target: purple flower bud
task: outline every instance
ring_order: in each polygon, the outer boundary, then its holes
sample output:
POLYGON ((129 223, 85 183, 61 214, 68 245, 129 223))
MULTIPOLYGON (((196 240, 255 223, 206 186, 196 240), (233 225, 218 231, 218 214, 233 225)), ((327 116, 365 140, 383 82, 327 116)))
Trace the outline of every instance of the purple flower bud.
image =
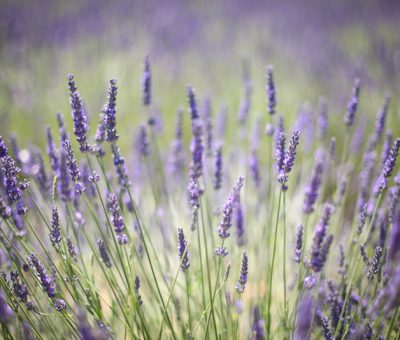
POLYGON ((190 179, 188 187, 189 202, 191 207, 194 208, 199 208, 200 206, 200 198, 203 193, 203 189, 201 188, 197 178, 192 176, 190 179))
POLYGON ((384 170, 383 172, 383 176, 388 179, 391 175, 395 166, 400 147, 400 138, 397 138, 393 145, 385 162, 384 170))
POLYGON ((116 107, 117 91, 118 89, 116 85, 116 79, 110 79, 110 87, 108 93, 108 101, 105 106, 104 110, 105 118, 106 138, 108 142, 114 142, 118 140, 119 136, 116 129, 116 107))
POLYGON ((48 126, 46 130, 47 142, 47 153, 50 159, 50 163, 54 173, 58 173, 59 165, 56 146, 54 142, 52 131, 48 126))
POLYGON ((114 142, 111 146, 113 157, 113 162, 115 166, 118 178, 118 181, 121 187, 121 190, 125 190, 130 184, 129 178, 128 177, 127 168, 125 164, 124 158, 122 156, 119 147, 114 142))
POLYGON ((267 110, 270 115, 271 115, 275 114, 276 100, 276 91, 274 82, 273 71, 273 66, 269 65, 268 67, 267 65, 267 104, 268 108, 267 110))
POLYGON ((0 136, 0 158, 3 158, 8 155, 8 149, 6 145, 5 144, 4 140, 2 136, 0 136))
POLYGON ((87 122, 87 116, 84 111, 82 101, 79 92, 77 92, 77 89, 73 75, 68 75, 68 85, 70 93, 70 100, 71 112, 74 124, 74 133, 79 144, 81 152, 86 152, 90 150, 89 146, 87 142, 87 138, 86 134, 89 129, 87 122))
POLYGON ((6 323, 14 316, 14 312, 13 311, 7 303, 4 298, 1 292, 0 293, 0 320, 2 323, 6 323))
POLYGON ((0 197, 0 216, 4 219, 6 219, 10 217, 11 215, 11 208, 8 206, 6 204, 1 196, 0 197))
POLYGON ((181 175, 183 171, 185 163, 184 147, 183 142, 183 112, 180 108, 177 112, 176 126, 175 131, 175 137, 171 145, 171 158, 170 169, 172 174, 176 176, 181 175))
POLYGON ((242 175, 232 189, 225 204, 224 203, 221 221, 218 227, 218 232, 219 236, 223 239, 229 237, 230 233, 229 231, 232 225, 232 218, 233 210, 234 206, 237 201, 240 191, 240 190, 243 185, 244 181, 244 177, 242 175))
POLYGON ((264 340, 265 338, 265 334, 264 321, 262 318, 261 312, 258 306, 257 306, 253 308, 253 315, 252 334, 252 339, 257 340, 264 340))
POLYGON ((369 263, 369 267, 367 275, 368 279, 371 281, 373 280, 375 275, 378 273, 379 269, 380 260, 382 256, 383 252, 383 249, 379 246, 378 245, 375 249, 375 253, 373 258, 372 259, 369 263))
POLYGON ((139 306, 141 306, 143 302, 140 293, 139 295, 140 284, 140 280, 138 276, 136 276, 135 279, 135 291, 137 298, 139 306))
POLYGON ((306 214, 311 214, 314 210, 314 205, 318 197, 318 192, 321 184, 324 166, 324 162, 322 158, 317 156, 315 162, 312 174, 308 185, 305 191, 305 196, 303 208, 303 212, 306 214))
POLYGON ((235 213, 236 211, 235 217, 237 236, 237 244, 241 247, 244 243, 244 235, 245 231, 244 226, 244 216, 243 212, 242 205, 239 199, 238 200, 236 206, 235 213))
POLYGON ((52 215, 51 230, 49 236, 53 246, 55 246, 61 242, 62 238, 59 221, 59 216, 58 211, 56 207, 53 207, 52 211, 52 215))
POLYGON ((27 260, 32 270, 34 270, 34 271, 38 278, 41 284, 43 289, 47 294, 50 298, 55 298, 56 294, 53 277, 49 275, 47 275, 46 270, 37 257, 33 252, 31 255, 27 256, 27 260))
POLYGON ((251 177, 252 177, 255 183, 256 187, 259 187, 260 185, 260 173, 258 156, 256 151, 254 149, 251 153, 249 161, 249 165, 251 177))
POLYGON ((66 152, 67 156, 67 164, 71 178, 74 182, 78 182, 81 178, 80 171, 77 165, 77 162, 75 158, 71 143, 69 141, 65 141, 64 143, 63 141, 63 146, 66 152))
POLYGON ((359 79, 356 79, 352 91, 352 96, 347 106, 347 110, 344 117, 344 121, 347 126, 349 126, 353 125, 356 112, 358 107, 359 101, 360 89, 361 83, 359 79))
POLYGON ((137 144, 136 142, 137 148, 141 156, 145 158, 150 155, 150 149, 148 137, 147 133, 146 128, 144 125, 140 125, 138 137, 137 135, 137 144))
POLYGON ((110 268, 112 265, 111 261, 109 257, 107 249, 105 243, 103 239, 99 238, 97 241, 97 243, 102 260, 106 267, 110 268))
POLYGON ((297 322, 295 327, 294 336, 294 340, 299 340, 308 339, 310 332, 312 324, 314 309, 314 302, 313 298, 309 295, 304 295, 298 307, 297 314, 297 322))
POLYGON ((199 116, 197 108, 195 93, 193 87, 189 85, 187 88, 188 99, 189 105, 189 112, 191 116, 192 122, 197 119, 199 118, 199 116))
POLYGON ((190 264, 189 263, 189 257, 187 241, 185 239, 184 233, 182 228, 178 228, 178 252, 179 258, 181 262, 181 267, 183 271, 184 271, 189 268, 190 264))
POLYGON ((328 237, 325 241, 325 237, 329 223, 330 218, 333 211, 333 206, 329 204, 325 204, 323 211, 322 216, 314 232, 313 241, 310 252, 310 266, 317 272, 321 271, 326 259, 327 252, 332 241, 332 237, 328 237))
POLYGON ((202 126, 200 121, 196 119, 196 120, 192 121, 192 125, 193 137, 191 144, 192 160, 190 168, 192 175, 198 178, 202 175, 203 171, 203 151, 204 149, 202 143, 202 126))
POLYGON ((248 278, 248 257, 246 252, 244 253, 243 254, 241 268, 239 279, 237 283, 236 282, 235 287, 239 294, 242 294, 244 291, 248 278))
POLYGON ((381 160, 383 164, 384 166, 385 164, 387 159, 388 159, 392 145, 393 141, 393 136, 391 132, 392 131, 387 131, 384 142, 382 147, 381 156, 381 160))
POLYGON ((4 181, 4 186, 10 203, 14 202, 18 202, 21 198, 22 194, 19 181, 17 176, 20 170, 16 165, 14 160, 9 156, 2 157, 3 165, 2 169, 4 177, 3 179, 4 181))
POLYGON ((117 198, 114 193, 109 193, 107 196, 107 208, 111 215, 111 221, 115 231, 117 235, 117 239, 120 244, 123 245, 127 243, 128 241, 127 235, 123 233, 124 227, 125 227, 123 219, 118 202, 117 198))
POLYGON ((56 116, 59 129, 59 131, 61 139, 61 144, 65 141, 69 140, 69 135, 65 127, 64 119, 62 114, 61 113, 57 113, 56 116))
POLYGON ((19 276, 19 273, 16 271, 12 271, 10 272, 10 276, 12 283, 12 291, 14 295, 18 300, 23 302, 25 303, 27 302, 28 292, 26 285, 21 283, 19 276))
POLYGON ((59 312, 61 312, 66 309, 67 306, 65 301, 62 299, 57 299, 54 303, 54 305, 55 309, 59 312))
POLYGON ((76 248, 72 243, 72 241, 70 237, 67 237, 67 247, 69 254, 76 263, 77 259, 77 252, 76 248))
POLYGON ((319 115, 317 123, 318 129, 318 133, 317 131, 318 138, 322 139, 325 137, 327 129, 329 124, 328 117, 328 108, 326 100, 324 98, 320 98, 319 103, 319 115))
POLYGON ((300 263, 302 259, 302 255, 303 237, 303 231, 304 229, 303 224, 299 224, 296 235, 295 251, 294 260, 296 263, 300 263))
POLYGON ((70 187, 70 181, 68 171, 68 167, 67 162, 68 164, 67 154, 65 150, 61 148, 60 153, 60 160, 59 177, 60 181, 59 182, 59 189, 61 194, 61 198, 63 201, 67 201, 71 200, 72 196, 71 190, 70 187))
POLYGON ((386 96, 379 112, 378 112, 376 116, 375 129, 375 137, 378 142, 379 142, 382 136, 384 131, 386 118, 390 102, 390 97, 386 96))
POLYGON ((151 72, 150 59, 148 55, 146 55, 144 59, 144 68, 141 81, 142 91, 142 97, 143 105, 148 107, 151 103, 151 72))
POLYGON ((215 190, 219 190, 221 188, 223 175, 222 170, 223 163, 222 162, 222 146, 220 143, 216 148, 214 161, 213 166, 214 175, 213 179, 214 183, 213 182, 215 190))
POLYGON ((285 153, 285 149, 286 137, 284 132, 277 132, 275 140, 275 152, 276 166, 278 174, 279 175, 284 172, 285 153))

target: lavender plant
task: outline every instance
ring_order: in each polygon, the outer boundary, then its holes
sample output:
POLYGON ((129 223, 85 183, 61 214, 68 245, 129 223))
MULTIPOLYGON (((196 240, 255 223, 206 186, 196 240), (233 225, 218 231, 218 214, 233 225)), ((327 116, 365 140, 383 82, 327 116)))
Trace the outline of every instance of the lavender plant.
POLYGON ((154 107, 159 99, 152 94, 153 76, 147 55, 142 76, 142 107, 146 117, 131 129, 138 132, 132 140, 122 131, 117 114, 117 80, 110 80, 106 103, 93 118, 99 124, 95 134, 90 134, 88 112, 84 106, 73 76, 68 76, 68 91, 73 121, 65 123, 61 113, 49 125, 58 125, 58 131, 48 127, 43 130, 45 149, 19 145, 17 136, 0 137, 0 321, 2 338, 75 339, 347 339, 397 338, 400 333, 400 274, 399 270, 400 250, 400 174, 397 160, 400 147, 400 139, 386 128, 386 122, 398 123, 390 113, 387 95, 372 125, 366 117, 372 113, 359 114, 361 104, 367 101, 360 92, 360 81, 356 80, 340 129, 333 130, 331 112, 343 110, 344 103, 329 103, 328 97, 317 103, 318 114, 313 114, 312 105, 304 107, 294 125, 289 116, 277 114, 277 92, 272 66, 267 67, 266 92, 267 113, 256 115, 255 94, 246 65, 243 77, 243 97, 236 110, 240 119, 231 119, 226 113, 219 115, 214 128, 210 97, 196 94, 192 85, 187 88, 187 110, 179 109, 174 133, 156 128, 161 116, 154 107), (186 135, 186 115, 190 120, 191 144, 186 135), (261 127, 267 125, 267 134, 262 136, 261 127), (126 148, 133 141, 133 149, 126 148))

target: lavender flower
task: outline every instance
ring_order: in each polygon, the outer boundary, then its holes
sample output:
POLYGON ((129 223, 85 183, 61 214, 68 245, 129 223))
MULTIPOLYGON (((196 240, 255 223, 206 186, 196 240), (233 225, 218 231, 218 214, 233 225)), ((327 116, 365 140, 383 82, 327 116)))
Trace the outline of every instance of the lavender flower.
POLYGON ((114 229, 117 235, 117 239, 120 244, 122 245, 127 244, 128 240, 128 239, 127 235, 123 233, 124 227, 125 227, 123 219, 116 196, 112 193, 107 194, 107 208, 111 215, 111 221, 114 227, 114 229))
POLYGON ((50 163, 53 171, 55 173, 57 173, 59 168, 59 160, 57 156, 57 151, 53 136, 52 131, 50 127, 46 127, 47 145, 47 153, 50 159, 50 163))
POLYGON ((281 132, 277 132, 275 142, 275 153, 276 165, 278 174, 284 173, 284 169, 285 155, 285 148, 286 138, 285 134, 282 130, 281 132))
POLYGON ((144 57, 144 68, 142 77, 141 81, 142 91, 142 97, 143 105, 148 107, 151 103, 151 74, 150 59, 148 55, 144 57))
POLYGON ((390 102, 390 97, 386 96, 380 110, 377 114, 376 116, 375 129, 375 137, 378 142, 381 138, 383 134, 385 125, 386 118, 390 102))
POLYGON ((189 255, 187 242, 185 239, 184 233, 182 228, 178 228, 178 252, 179 258, 181 262, 181 267, 183 271, 184 271, 190 267, 188 255, 189 255))
POLYGON ((138 305, 141 306, 143 302, 140 293, 139 295, 140 284, 140 280, 138 276, 136 276, 135 279, 135 292, 137 297, 138 305))
POLYGON ((67 247, 69 254, 76 263, 77 259, 77 252, 75 247, 72 243, 72 241, 70 237, 67 237, 67 247))
POLYGON ((67 306, 65 301, 62 299, 57 299, 54 303, 54 305, 55 309, 59 312, 61 312, 66 309, 67 306))
MULTIPOLYGON (((299 144, 300 132, 297 130, 295 130, 292 135, 289 145, 288 149, 285 154, 284 157, 282 167, 279 172, 278 179, 278 180, 282 185, 282 189, 285 190, 287 189, 286 183, 288 180, 288 175, 291 171, 294 165, 296 154, 297 145, 299 144)), ((283 143, 284 145, 284 140, 283 143)))
POLYGON ((297 312, 297 321, 294 333, 294 340, 299 340, 308 339, 312 324, 313 315, 314 311, 314 301, 312 297, 306 294, 302 299, 299 305, 297 312))
POLYGON ((60 227, 58 209, 57 211, 57 207, 54 206, 52 210, 52 215, 51 230, 49 236, 53 246, 55 246, 61 242, 62 238, 60 227))
POLYGON ((326 255, 332 240, 331 236, 324 241, 330 218, 333 211, 333 207, 329 204, 325 204, 323 211, 322 216, 315 230, 313 238, 313 242, 311 247, 310 256, 310 266, 317 272, 321 271, 326 259, 326 255))
POLYGON ((6 302, 4 298, 2 293, 0 291, 0 320, 2 323, 6 323, 14 316, 14 312, 6 302))
POLYGON ((200 200, 201 196, 203 193, 203 189, 201 188, 197 178, 193 176, 191 176, 188 187, 189 202, 191 207, 194 208, 199 208, 200 206, 200 200))
POLYGON ((56 116, 59 129, 59 131, 61 139, 61 143, 65 142, 65 141, 69 140, 69 136, 67 130, 66 130, 63 116, 61 113, 57 113, 56 116))
POLYGON ((373 280, 374 276, 378 273, 380 260, 382 256, 383 252, 383 249, 379 246, 378 245, 375 249, 375 253, 374 256, 370 262, 369 270, 368 271, 367 276, 369 280, 373 280))
POLYGON ((95 137, 96 145, 92 147, 94 153, 95 152, 99 157, 103 157, 105 156, 105 152, 103 149, 102 145, 106 139, 107 137, 107 132, 106 123, 107 125, 106 118, 106 114, 107 106, 106 104, 104 108, 100 114, 99 121, 96 132, 95 137))
POLYGON ((124 159, 121 154, 120 150, 117 144, 113 143, 111 146, 113 157, 113 161, 118 177, 118 181, 120 185, 122 190, 124 190, 129 187, 130 183, 128 176, 127 170, 124 159))
POLYGON ((251 153, 249 163, 250 173, 255 183, 256 187, 259 187, 260 185, 260 180, 261 182, 260 175, 259 162, 257 153, 254 149, 251 153))
POLYGON ((12 271, 10 272, 10 276, 12 283, 12 291, 14 295, 18 300, 23 302, 25 303, 27 302, 28 292, 26 285, 21 283, 19 276, 19 273, 16 271, 12 271))
POLYGON ((268 113, 271 115, 275 114, 276 100, 276 91, 274 82, 273 71, 273 66, 269 65, 268 67, 267 65, 267 97, 268 103, 267 101, 268 107, 268 113))
POLYGON ((319 103, 319 115, 317 123, 318 128, 318 132, 317 134, 318 138, 323 139, 326 134, 326 132, 328 128, 329 123, 328 118, 328 108, 326 100, 324 98, 320 98, 319 103))
POLYGON ((177 112, 176 126, 175 131, 175 137, 172 143, 171 147, 172 151, 171 160, 171 173, 175 175, 180 175, 183 170, 185 162, 184 152, 183 139, 183 112, 180 108, 177 112))
POLYGON ((6 219, 10 217, 11 215, 11 208, 8 206, 6 204, 1 196, 0 197, 0 216, 4 219, 6 219))
POLYGON ((110 268, 112 265, 111 261, 109 257, 107 249, 105 243, 103 239, 99 238, 97 241, 97 243, 102 260, 106 267, 110 268))
POLYGON ((104 116, 106 132, 106 138, 108 142, 114 142, 118 140, 119 136, 116 129, 116 104, 117 92, 118 88, 117 88, 115 79, 110 79, 110 87, 108 93, 108 101, 104 108, 104 112, 105 116, 104 116))
POLYGON ((244 253, 243 253, 241 269, 239 279, 237 283, 236 282, 235 287, 239 294, 241 294, 244 292, 245 288, 248 278, 248 257, 246 252, 244 253))
POLYGON ((199 116, 197 108, 196 99, 194 89, 190 86, 188 86, 187 89, 188 98, 189 106, 189 112, 191 116, 192 122, 197 119, 199 118, 199 116))
POLYGON ((242 205, 239 199, 238 200, 236 206, 235 213, 236 211, 235 218, 236 227, 237 235, 237 244, 241 247, 244 243, 244 231, 245 233, 244 224, 244 216, 243 212, 242 205))
POLYGON ((331 330, 329 324, 329 319, 321 314, 319 317, 323 331, 324 336, 326 340, 334 340, 333 336, 331 334, 331 330))
POLYGON ((190 168, 192 175, 198 178, 200 178, 203 172, 203 160, 202 160, 204 148, 202 144, 202 134, 203 132, 201 122, 197 120, 192 121, 193 138, 191 144, 192 160, 190 168))
POLYGON ((383 176, 388 179, 391 175, 395 166, 400 147, 400 138, 397 138, 393 145, 385 162, 384 170, 383 172, 383 176))
POLYGON ((347 106, 347 110, 345 114, 344 121, 347 126, 349 126, 353 125, 355 116, 358 106, 359 102, 360 90, 361 83, 359 79, 356 79, 352 91, 352 96, 347 106))
POLYGON ((71 112, 74 124, 74 133, 76 137, 77 141, 80 145, 80 149, 82 152, 86 152, 90 150, 89 146, 87 142, 87 138, 86 134, 89 129, 87 122, 87 117, 83 107, 82 101, 79 92, 77 92, 77 89, 73 75, 68 75, 68 85, 70 93, 70 98, 71 112))
POLYGON ((310 181, 305 191, 305 196, 303 208, 303 212, 306 214, 311 214, 314 210, 314 205, 318 197, 319 188, 321 184, 324 165, 323 159, 317 156, 311 177, 310 181))
POLYGON ((300 263, 302 259, 302 255, 303 237, 303 232, 304 228, 302 224, 299 224, 296 235, 295 252, 294 261, 298 263, 300 263))
MULTIPOLYGON (((232 218, 233 210, 234 206, 237 201, 240 191, 240 190, 243 185, 244 181, 244 177, 242 175, 232 189, 225 204, 224 203, 221 221, 218 227, 218 234, 222 240, 230 236, 230 229, 232 225, 232 218)), ((219 257, 220 255, 224 256, 227 254, 226 250, 222 247, 217 247, 216 253, 219 257)))
POLYGON ((139 132, 137 139, 137 148, 141 156, 145 158, 150 154, 149 143, 148 137, 147 133, 146 128, 144 125, 140 125, 139 132))
POLYGON ((386 133, 384 142, 382 148, 381 155, 381 159, 384 166, 385 164, 387 159, 388 159, 392 145, 393 141, 393 136, 391 132, 392 131, 387 131, 386 133))
POLYGON ((60 180, 59 183, 59 187, 61 194, 61 198, 63 201, 67 201, 71 200, 72 196, 71 190, 70 187, 70 181, 68 171, 68 159, 66 151, 62 148, 60 151, 60 161, 59 176, 60 180))
POLYGON ((56 295, 55 287, 53 278, 49 275, 47 275, 46 270, 37 257, 33 252, 31 255, 27 256, 27 260, 31 269, 33 269, 39 280, 41 284, 43 289, 47 294, 50 298, 54 298, 56 295))
POLYGON ((261 312, 258 306, 257 306, 253 308, 253 316, 252 335, 252 339, 257 340, 263 340, 265 339, 265 335, 264 322, 262 318, 261 312))
POLYGON ((8 149, 6 145, 5 144, 4 140, 2 136, 0 136, 0 158, 3 158, 7 156, 8 154, 8 149))
POLYGON ((213 165, 214 175, 213 179, 214 181, 214 188, 215 190, 219 190, 221 188, 223 175, 222 174, 222 164, 223 166, 222 159, 222 146, 220 143, 216 148, 214 161, 213 165))

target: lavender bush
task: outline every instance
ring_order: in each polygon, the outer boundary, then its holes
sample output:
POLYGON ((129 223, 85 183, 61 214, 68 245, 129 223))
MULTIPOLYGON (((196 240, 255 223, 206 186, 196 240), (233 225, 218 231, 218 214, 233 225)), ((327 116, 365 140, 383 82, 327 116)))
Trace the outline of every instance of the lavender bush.
POLYGON ((321 101, 318 115, 303 110, 295 124, 279 113, 280 95, 275 83, 279 77, 270 65, 266 70, 265 114, 256 116, 250 103, 253 98, 250 75, 246 71, 244 98, 240 104, 238 119, 214 114, 211 96, 204 99, 191 85, 186 88, 187 103, 178 103, 177 125, 171 141, 164 145, 169 136, 162 128, 160 115, 156 108, 150 56, 146 56, 141 80, 143 115, 132 149, 126 154, 120 148, 121 141, 130 137, 117 133, 119 113, 117 79, 110 80, 108 95, 98 117, 87 110, 77 80, 69 74, 65 96, 69 95, 73 130, 68 132, 62 114, 57 114, 58 131, 43 127, 46 149, 18 145, 18 136, 0 136, 0 270, 0 317, 2 337, 6 339, 162 339, 390 339, 400 334, 400 209, 400 174, 397 161, 400 143, 384 125, 390 117, 389 99, 385 97, 382 108, 377 108, 376 122, 370 122, 359 112, 359 104, 369 99, 363 96, 362 82, 357 79, 347 102, 342 103, 341 127, 334 135, 328 124, 333 120, 327 108, 328 98, 321 101), (89 118, 99 122, 96 133, 89 129, 89 118), (226 118, 235 129, 225 135, 226 118), (360 127, 374 131, 369 136, 360 132, 360 127))

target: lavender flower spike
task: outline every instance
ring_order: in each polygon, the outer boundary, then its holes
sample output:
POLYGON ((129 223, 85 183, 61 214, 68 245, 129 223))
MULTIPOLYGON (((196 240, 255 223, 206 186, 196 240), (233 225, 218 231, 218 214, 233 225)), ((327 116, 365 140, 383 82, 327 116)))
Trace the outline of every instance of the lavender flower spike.
POLYGON ((89 152, 90 148, 87 142, 87 137, 86 135, 89 128, 87 121, 87 116, 84 110, 81 98, 79 92, 77 92, 77 89, 73 75, 68 75, 68 85, 70 92, 70 99, 71 113, 73 118, 74 124, 74 133, 76 137, 77 141, 80 145, 80 150, 83 152, 89 152))
POLYGON ((223 167, 222 158, 222 144, 219 144, 216 148, 214 161, 213 165, 214 175, 214 188, 215 190, 219 190, 221 188, 222 184, 222 177, 223 179, 222 172, 222 165, 223 167))
POLYGON ((151 70, 150 59, 148 55, 146 55, 144 59, 144 68, 141 81, 142 91, 143 105, 148 107, 151 103, 151 70))
POLYGON ((55 287, 54 282, 52 277, 48 275, 47 274, 45 269, 37 257, 33 252, 31 255, 27 256, 27 260, 29 264, 29 265, 34 271, 37 276, 38 277, 43 289, 47 294, 50 298, 54 298, 56 295, 55 287))
POLYGON ((97 241, 97 243, 102 260, 106 267, 110 268, 112 265, 111 261, 109 257, 107 249, 105 243, 103 239, 99 238, 97 241))
POLYGON ((307 295, 302 298, 297 311, 297 321, 294 333, 294 340, 299 340, 308 339, 309 335, 310 329, 312 325, 313 314, 314 308, 313 309, 314 302, 313 298, 307 295))
POLYGON ((199 117, 198 111, 197 109, 196 98, 195 93, 193 87, 189 85, 187 88, 188 97, 189 107, 189 112, 191 116, 192 121, 198 119, 199 117))
POLYGON ((296 154, 297 147, 299 143, 300 136, 300 132, 297 130, 295 130, 292 135, 289 145, 288 149, 285 154, 281 171, 280 170, 278 177, 278 181, 283 184, 282 185, 283 190, 286 190, 287 188, 286 184, 285 184, 288 180, 288 175, 291 171, 294 165, 296 154))
POLYGON ((278 174, 283 173, 284 171, 285 151, 286 136, 284 132, 282 130, 281 132, 277 132, 277 134, 275 142, 275 153, 276 165, 278 174))
POLYGON ((4 140, 2 136, 0 136, 0 158, 3 158, 8 155, 8 149, 6 145, 5 144, 4 140))
POLYGON ((117 235, 117 239, 120 244, 122 245, 127 244, 128 240, 128 239, 127 235, 123 233, 124 227, 125 227, 122 215, 119 206, 117 198, 114 193, 109 193, 107 196, 107 207, 111 215, 111 220, 114 227, 114 229, 117 235))
POLYGON ((104 111, 105 117, 106 138, 108 142, 114 142, 118 140, 119 136, 116 129, 116 104, 117 92, 118 88, 117 88, 115 79, 110 79, 110 87, 108 93, 108 101, 105 107, 104 111))
POLYGON ((273 75, 273 66, 269 65, 268 67, 267 65, 267 89, 268 109, 268 113, 271 115, 275 114, 276 100, 276 92, 273 75))
POLYGON ((329 204, 325 204, 323 211, 322 216, 315 230, 313 238, 313 242, 311 247, 310 256, 310 266, 317 272, 321 271, 326 259, 327 252, 332 241, 331 237, 327 238, 326 242, 324 243, 325 237, 329 223, 330 218, 333 211, 333 206, 329 204))
MULTIPOLYGON (((244 177, 240 176, 237 182, 229 194, 228 198, 223 207, 223 209, 221 221, 218 227, 218 234, 222 240, 230 236, 230 229, 232 225, 232 221, 233 209, 238 199, 241 187, 243 186, 244 181, 244 177)), ((217 256, 227 256, 227 250, 221 246, 216 249, 215 252, 217 256)))
POLYGON ((189 257, 187 241, 185 239, 184 233, 182 228, 178 228, 178 252, 179 258, 181 262, 181 267, 183 271, 184 271, 189 268, 190 264, 189 263, 189 257))
POLYGON ((318 197, 319 188, 321 184, 324 165, 323 161, 324 160, 317 156, 311 177, 310 181, 305 191, 305 196, 303 208, 303 212, 306 214, 311 214, 314 210, 314 205, 318 197))
POLYGON ((245 288, 248 278, 248 257, 246 251, 243 255, 242 260, 242 262, 240 274, 238 282, 235 285, 235 287, 239 294, 241 294, 244 292, 245 288))
POLYGON ((378 143, 381 138, 384 132, 386 118, 390 102, 390 97, 386 96, 382 105, 382 107, 376 116, 375 129, 375 137, 378 143))
POLYGON ((296 238, 295 249, 295 253, 294 260, 296 263, 300 263, 302 259, 302 255, 303 239, 303 233, 304 229, 303 224, 300 224, 297 229, 296 238))
POLYGON ((60 243, 62 239, 61 231, 60 229, 59 216, 58 211, 56 207, 53 207, 52 212, 52 218, 50 235, 50 239, 53 245, 54 246, 60 243))
POLYGON ((349 126, 353 125, 355 117, 355 114, 357 110, 359 102, 360 89, 361 85, 361 81, 358 79, 356 79, 352 90, 352 96, 347 106, 347 110, 345 114, 344 121, 347 126, 349 126))
POLYGON ((47 153, 50 159, 50 161, 51 167, 54 173, 57 173, 59 168, 59 161, 57 155, 56 145, 55 145, 53 136, 52 131, 50 127, 46 127, 47 145, 47 153))
POLYGON ((385 178, 389 178, 391 175, 396 164, 396 162, 398 155, 400 147, 400 138, 397 138, 393 145, 387 158, 385 164, 383 175, 385 178))

